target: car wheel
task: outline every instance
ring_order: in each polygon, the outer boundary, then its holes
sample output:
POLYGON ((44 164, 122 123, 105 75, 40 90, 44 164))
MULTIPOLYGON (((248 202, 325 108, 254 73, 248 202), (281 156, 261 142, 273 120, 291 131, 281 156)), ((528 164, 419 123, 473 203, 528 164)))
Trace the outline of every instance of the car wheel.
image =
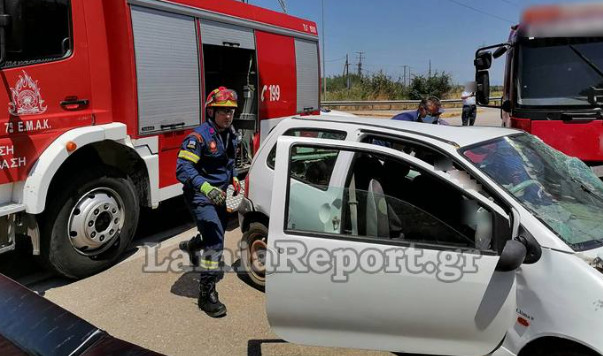
POLYGON ((244 270, 246 271, 251 281, 256 287, 263 288, 265 287, 265 263, 267 244, 268 229, 263 223, 251 223, 249 229, 243 234, 242 241, 241 259, 244 270))
POLYGON ((557 350, 553 351, 549 350, 542 352, 542 355, 551 356, 594 356, 595 354, 591 352, 579 350, 565 349, 560 349, 562 350, 557 350))
POLYGON ((139 215, 139 205, 135 188, 131 180, 108 166, 84 172, 69 182, 60 182, 53 195, 49 197, 46 209, 41 218, 42 248, 42 262, 62 276, 76 279, 93 275, 113 265, 119 258, 131 242, 137 226, 139 215))
POLYGON ((594 356, 599 354, 582 345, 572 343, 568 344, 567 342, 561 342, 557 340, 543 340, 536 345, 529 346, 519 353, 520 356, 594 356))

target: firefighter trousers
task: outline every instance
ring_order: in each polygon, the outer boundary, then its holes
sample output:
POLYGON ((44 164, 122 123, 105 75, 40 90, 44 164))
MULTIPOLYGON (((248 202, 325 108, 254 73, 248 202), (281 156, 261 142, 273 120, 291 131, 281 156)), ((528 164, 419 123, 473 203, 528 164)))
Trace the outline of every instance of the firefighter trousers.
POLYGON ((225 205, 220 207, 210 204, 196 204, 187 200, 187 205, 194 218, 199 232, 201 236, 199 265, 200 275, 200 283, 201 285, 213 282, 217 282, 223 278, 224 271, 221 262, 223 253, 224 241, 224 236, 227 223, 227 211, 225 205))

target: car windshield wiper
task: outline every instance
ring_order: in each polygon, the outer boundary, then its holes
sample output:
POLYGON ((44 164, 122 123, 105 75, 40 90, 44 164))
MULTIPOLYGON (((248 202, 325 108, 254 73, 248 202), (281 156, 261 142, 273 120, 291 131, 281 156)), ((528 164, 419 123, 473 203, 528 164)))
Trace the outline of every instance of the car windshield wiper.
POLYGON ((588 65, 598 74, 603 78, 603 71, 585 55, 574 46, 570 44, 569 43, 569 48, 577 55, 588 65))

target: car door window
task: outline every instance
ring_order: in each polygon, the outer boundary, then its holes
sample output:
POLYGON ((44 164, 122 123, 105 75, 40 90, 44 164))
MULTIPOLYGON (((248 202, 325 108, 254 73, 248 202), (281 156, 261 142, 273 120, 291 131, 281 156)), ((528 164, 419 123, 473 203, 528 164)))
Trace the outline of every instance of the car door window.
POLYGON ((291 150, 289 166, 290 195, 289 206, 290 215, 288 221, 288 229, 298 229, 309 231, 333 233, 339 231, 339 225, 342 199, 341 190, 329 184, 339 151, 320 147, 294 146, 291 150))
MULTIPOLYGON (((337 238, 364 238, 383 241, 437 245, 448 248, 476 248, 482 250, 492 250, 493 231, 492 227, 493 217, 490 210, 442 178, 421 168, 396 159, 378 154, 329 149, 330 154, 346 152, 353 156, 346 183, 342 186, 327 182, 322 188, 321 205, 316 204, 317 198, 311 197, 290 181, 288 201, 288 229, 312 233, 328 233, 337 238), (304 224, 296 223, 303 218, 304 224)), ((309 146, 296 146, 290 158, 290 177, 295 178, 298 173, 295 164, 298 153, 317 149, 309 146)), ((311 182, 301 179, 305 184, 316 185, 311 182)))
MULTIPOLYGON (((459 164, 446 154, 426 145, 384 136, 374 135, 368 134, 363 138, 362 142, 374 144, 395 149, 410 155, 434 167, 434 170, 445 172, 454 180, 460 183, 468 188, 473 189, 485 197, 493 201, 508 212, 509 210, 499 197, 481 184, 475 177, 459 164)), ((410 172, 411 176, 417 172, 410 172)))
MULTIPOLYGON (((291 129, 285 132, 282 136, 308 137, 312 138, 316 138, 338 140, 346 140, 346 133, 342 131, 332 130, 317 129, 307 128, 294 128, 296 129, 291 129)), ((267 162, 268 168, 274 169, 275 165, 276 147, 276 142, 268 155, 267 162)))
POLYGON ((328 188, 329 183, 339 152, 340 151, 328 149, 296 146, 292 150, 290 165, 291 169, 290 173, 291 177, 302 182, 324 190, 328 188))

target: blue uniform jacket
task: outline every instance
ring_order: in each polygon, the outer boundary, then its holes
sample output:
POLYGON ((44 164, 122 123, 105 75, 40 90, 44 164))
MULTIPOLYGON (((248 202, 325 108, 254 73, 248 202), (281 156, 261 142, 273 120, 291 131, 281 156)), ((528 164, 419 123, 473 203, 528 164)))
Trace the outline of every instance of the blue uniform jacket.
POLYGON ((411 111, 403 112, 392 117, 392 120, 411 121, 417 122, 419 117, 419 112, 418 110, 416 111, 411 111))
POLYGON ((446 121, 439 118, 427 117, 423 119, 419 119, 419 110, 415 111, 411 111, 403 112, 392 117, 392 120, 396 120, 416 122, 436 124, 445 125, 450 125, 446 121))
POLYGON ((223 141, 222 136, 210 119, 197 128, 184 139, 178 154, 176 173, 179 181, 184 185, 183 189, 186 199, 194 203, 203 204, 211 204, 210 200, 200 191, 201 186, 206 182, 225 191, 235 175, 235 155, 237 143, 237 135, 232 125, 227 131, 226 140, 223 141))

